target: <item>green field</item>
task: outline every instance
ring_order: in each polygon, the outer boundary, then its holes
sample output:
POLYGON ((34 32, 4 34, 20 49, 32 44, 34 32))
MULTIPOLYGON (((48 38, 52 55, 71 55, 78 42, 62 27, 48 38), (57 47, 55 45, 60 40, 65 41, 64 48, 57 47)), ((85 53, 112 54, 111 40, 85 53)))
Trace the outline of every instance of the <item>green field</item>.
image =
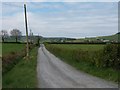
POLYGON ((52 53, 56 56, 60 58, 60 59, 76 68, 76 69, 81 70, 85 72, 93 75, 96 76, 100 77, 104 79, 116 82, 118 82, 118 74, 117 70, 114 70, 114 69, 110 67, 106 68, 108 67, 103 67, 106 62, 103 58, 104 54, 101 54, 106 46, 107 45, 95 44, 45 44, 46 48, 52 53))
POLYGON ((103 39, 114 41, 118 41, 120 37, 120 34, 113 34, 115 35, 105 36, 101 36, 96 38, 103 39))
POLYGON ((0 43, 0 58, 2 55, 2 43, 0 43))
POLYGON ((25 48, 25 44, 17 44, 7 43, 3 43, 2 46, 2 55, 5 55, 10 53, 11 52, 19 52, 25 48))
POLYGON ((80 49, 86 51, 97 51, 103 49, 103 47, 106 45, 102 45, 92 44, 52 44, 53 47, 61 48, 66 49, 72 50, 76 50, 80 49))
POLYGON ((37 83, 36 71, 37 57, 37 49, 38 51, 37 47, 31 50, 33 51, 30 52, 30 56, 29 60, 24 59, 20 59, 19 62, 15 65, 16 66, 11 69, 13 70, 11 70, 4 75, 2 79, 3 88, 36 88, 37 86, 36 87, 37 83))

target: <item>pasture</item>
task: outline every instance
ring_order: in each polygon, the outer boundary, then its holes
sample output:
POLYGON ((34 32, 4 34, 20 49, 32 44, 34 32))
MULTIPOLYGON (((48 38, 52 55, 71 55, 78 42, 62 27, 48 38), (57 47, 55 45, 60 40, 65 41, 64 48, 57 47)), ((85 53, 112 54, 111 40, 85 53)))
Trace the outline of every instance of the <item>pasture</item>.
POLYGON ((52 47, 55 47, 65 49, 72 50, 76 50, 80 49, 84 51, 97 51, 103 49, 103 47, 106 45, 93 44, 52 44, 52 47))
POLYGON ((21 44, 11 43, 3 43, 2 46, 2 55, 9 54, 11 52, 19 52, 25 48, 25 44, 21 44))

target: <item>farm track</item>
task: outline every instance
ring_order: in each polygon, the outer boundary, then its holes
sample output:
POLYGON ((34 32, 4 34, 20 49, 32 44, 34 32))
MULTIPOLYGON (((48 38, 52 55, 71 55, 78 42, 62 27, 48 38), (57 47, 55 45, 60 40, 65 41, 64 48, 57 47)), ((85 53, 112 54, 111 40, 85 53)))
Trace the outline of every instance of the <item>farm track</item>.
POLYGON ((106 81, 102 79, 95 77, 80 71, 77 71, 76 69, 65 63, 56 57, 48 51, 46 49, 43 44, 42 46, 41 44, 41 46, 38 51, 38 55, 37 68, 38 86, 38 88, 117 88, 118 86, 118 85, 111 82, 106 81))

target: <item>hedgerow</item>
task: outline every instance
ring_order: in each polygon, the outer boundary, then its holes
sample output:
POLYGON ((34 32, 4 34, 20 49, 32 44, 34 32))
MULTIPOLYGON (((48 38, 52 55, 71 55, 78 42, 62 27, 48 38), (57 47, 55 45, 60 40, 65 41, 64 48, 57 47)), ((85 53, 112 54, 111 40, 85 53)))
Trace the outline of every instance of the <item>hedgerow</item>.
POLYGON ((75 62, 80 63, 82 61, 88 62, 97 67, 103 67, 110 68, 108 67, 118 70, 120 65, 120 54, 119 56, 120 52, 119 54, 120 50, 120 45, 116 44, 109 44, 105 46, 103 50, 93 51, 85 51, 80 49, 76 50, 72 49, 74 50, 70 49, 72 50, 65 48, 63 48, 52 46, 52 44, 46 44, 46 48, 54 54, 61 57, 62 58, 64 58, 68 60, 75 60, 75 62))

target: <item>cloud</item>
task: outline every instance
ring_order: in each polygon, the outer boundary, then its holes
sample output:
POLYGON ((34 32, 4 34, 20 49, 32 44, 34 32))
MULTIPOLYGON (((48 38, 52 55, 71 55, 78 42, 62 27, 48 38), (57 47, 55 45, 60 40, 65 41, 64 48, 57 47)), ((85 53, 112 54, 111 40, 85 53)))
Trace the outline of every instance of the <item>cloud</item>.
POLYGON ((55 4, 54 5, 55 1, 54 3, 48 2, 47 3, 43 2, 38 2, 34 3, 28 3, 28 6, 35 9, 45 9, 43 8, 52 9, 59 9, 65 7, 62 5, 57 3, 55 4))
POLYGON ((9 15, 7 16, 14 15, 16 13, 23 12, 23 3, 14 3, 16 2, 12 3, 13 2, 10 3, 6 2, 8 3, 4 2, 2 4, 2 12, 3 16, 2 14, 3 17, 9 15))
MULTIPOLYGON (((96 6, 100 3, 93 4, 95 3, 87 3, 83 4, 79 3, 51 3, 30 3, 27 5, 33 7, 36 9, 30 9, 28 6, 28 25, 29 29, 32 29, 33 33, 37 35, 38 35, 38 33, 43 36, 50 36, 73 37, 78 37, 95 36, 108 35, 116 33, 118 29, 117 26, 117 21, 118 21, 116 8, 118 7, 116 6, 108 6, 112 4, 110 3, 105 3, 107 4, 101 3, 101 5, 107 5, 102 7, 104 7, 105 8, 100 8, 96 6), (63 10, 65 7, 65 10, 60 11, 48 12, 50 11, 45 12, 40 10, 41 9, 50 8, 50 6, 53 10, 56 9, 61 9, 62 6, 63 10), (88 10, 85 9, 89 7, 92 8, 88 10), (40 4, 42 4, 42 6, 37 6, 40 4), (83 8, 81 11, 80 8, 83 8), (35 10, 37 11, 34 11, 35 10), (71 11, 73 12, 70 12, 71 11)), ((13 28, 17 28, 21 30, 24 35, 25 33, 25 27, 24 18, 23 7, 22 9, 18 8, 20 7, 11 9, 12 11, 6 14, 7 11, 9 11, 9 6, 4 8, 4 10, 2 20, 2 29, 5 29, 9 31, 13 29, 13 28), (13 14, 10 13, 12 12, 13 14)), ((17 2, 16 4, 12 3, 12 4, 16 5, 20 6, 19 5, 17 2)))
POLYGON ((22 30, 23 33, 25 33, 23 27, 24 29, 24 20, 23 13, 18 13, 12 16, 3 17, 2 20, 2 29, 4 29, 8 30, 9 33, 10 31, 11 30, 15 28, 17 28, 21 30, 22 30))
POLYGON ((2 28, 2 3, 0 3, 0 31, 2 28))
POLYGON ((119 2, 119 0, 16 0, 18 1, 14 0, 2 0, 2 2, 119 2))

